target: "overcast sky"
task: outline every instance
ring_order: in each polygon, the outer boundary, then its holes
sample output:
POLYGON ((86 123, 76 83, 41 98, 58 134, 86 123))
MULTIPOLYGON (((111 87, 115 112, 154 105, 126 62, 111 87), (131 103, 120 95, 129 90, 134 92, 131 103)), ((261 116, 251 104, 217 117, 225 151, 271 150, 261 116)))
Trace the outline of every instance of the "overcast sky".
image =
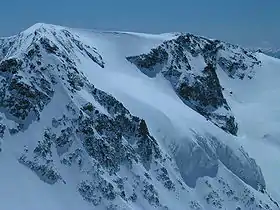
POLYGON ((280 47, 280 0, 66 0, 2 0, 1 4, 0 21, 0 36, 6 36, 13 35, 38 22, 49 23, 81 28, 112 30, 118 30, 144 32, 155 33, 180 31, 193 33, 213 38, 222 39, 231 42, 247 46, 265 46, 280 47))

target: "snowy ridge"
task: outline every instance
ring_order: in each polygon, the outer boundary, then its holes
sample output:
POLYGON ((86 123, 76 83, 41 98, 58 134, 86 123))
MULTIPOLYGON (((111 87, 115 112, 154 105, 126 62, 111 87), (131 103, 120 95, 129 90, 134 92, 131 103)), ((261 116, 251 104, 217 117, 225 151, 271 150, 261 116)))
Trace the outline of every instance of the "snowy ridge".
MULTIPOLYGON (((263 70, 269 67, 274 75, 278 75, 277 69, 280 64, 268 57, 246 51, 239 47, 217 41, 186 34, 173 34, 153 35, 123 32, 97 32, 44 24, 37 24, 16 36, 0 39, 0 60, 1 96, 0 100, 1 120, 0 133, 2 138, 0 160, 6 169, 0 181, 14 196, 1 191, 5 209, 93 209, 198 209, 279 209, 280 194, 273 185, 272 168, 263 164, 265 159, 255 156, 259 146, 250 147, 254 142, 253 138, 272 138, 276 136, 275 130, 259 130, 259 134, 254 136, 246 117, 241 109, 250 115, 250 105, 260 111, 262 106, 268 106, 260 97, 258 103, 251 104, 253 97, 246 98, 257 85, 262 89, 261 93, 268 101, 272 100, 265 90, 267 83, 260 80, 263 70), (231 119, 231 127, 226 123, 231 119), (139 67, 139 54, 142 62, 139 67), (241 92, 244 87, 247 94, 241 92), (185 88, 182 94, 182 84, 185 88)), ((276 150, 271 150, 274 156, 267 156, 265 160, 272 160, 275 167, 279 159, 276 150)), ((271 84, 269 91, 278 89, 277 83, 273 83, 273 78, 265 77, 271 84)), ((266 120, 272 122, 271 114, 267 111, 266 120)), ((275 120, 272 125, 277 125, 275 120)))
POLYGON ((262 52, 268 55, 276 58, 280 58, 280 49, 262 49, 262 52))

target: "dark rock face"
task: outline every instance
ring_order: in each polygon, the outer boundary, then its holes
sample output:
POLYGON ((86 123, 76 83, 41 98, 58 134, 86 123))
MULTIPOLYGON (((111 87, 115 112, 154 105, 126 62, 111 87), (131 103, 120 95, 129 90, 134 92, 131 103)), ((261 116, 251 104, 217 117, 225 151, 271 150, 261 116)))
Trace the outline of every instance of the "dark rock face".
POLYGON ((254 76, 254 71, 251 69, 255 66, 261 65, 261 61, 258 60, 254 55, 254 53, 250 52, 239 47, 228 43, 224 43, 220 45, 220 50, 218 53, 217 62, 220 67, 227 73, 229 77, 234 78, 243 79, 246 77, 250 79, 254 76), (228 55, 223 55, 226 54, 228 55))
POLYGON ((148 200, 149 203, 153 206, 158 207, 160 204, 158 196, 158 192, 157 192, 152 184, 146 183, 145 184, 143 190, 142 188, 142 193, 145 199, 148 200))
MULTIPOLYGON (((77 67, 77 54, 87 57, 103 69, 105 64, 95 48, 82 43, 78 37, 65 30, 58 32, 39 28, 32 35, 32 41, 25 52, 16 58, 12 58, 1 60, 0 65, 1 87, 0 108, 7 118, 16 122, 16 128, 7 128, 13 136, 24 130, 34 121, 39 121, 41 113, 52 100, 57 86, 62 84, 69 95, 69 103, 65 108, 66 112, 59 117, 53 118, 49 127, 47 127, 34 149, 27 147, 17 161, 30 169, 43 181, 51 185, 61 182, 65 183, 54 161, 54 156, 58 157, 63 165, 70 167, 76 164, 85 178, 77 185, 77 190, 84 199, 96 206, 106 201, 113 202, 118 197, 135 203, 141 191, 144 198, 152 205, 160 206, 158 195, 152 183, 148 183, 145 179, 140 179, 139 184, 134 186, 133 193, 116 187, 113 182, 107 179, 116 176, 122 166, 132 170, 135 165, 141 165, 148 175, 151 171, 152 164, 163 162, 162 153, 156 140, 150 135, 147 124, 144 120, 132 115, 122 104, 110 95, 94 87, 77 67), (99 106, 89 102, 78 104, 72 102, 70 98, 78 97, 80 90, 88 92, 99 106), (68 41, 64 40, 66 36, 68 41)), ((163 185, 173 189, 168 173, 160 176, 163 185)), ((11 53, 21 46, 18 42, 16 48, 13 44, 5 50, 11 53)), ((1 127, 1 137, 5 134, 6 126, 1 127)), ((107 205, 112 209, 119 208, 115 205, 107 205)), ((23 35, 14 41, 19 42, 23 35)))
POLYGON ((12 119, 16 122, 22 125, 26 129, 31 122, 31 121, 40 119, 40 112, 44 109, 45 105, 49 103, 53 95, 53 91, 51 87, 51 84, 46 76, 42 74, 31 77, 31 80, 36 80, 36 83, 31 84, 25 80, 23 76, 21 76, 22 73, 28 71, 28 67, 23 65, 23 60, 16 59, 12 58, 12 59, 3 60, 0 64, 0 76, 2 77, 0 90, 1 94, 0 99, 0 108, 2 112, 4 112, 7 118, 12 119))
POLYGON ((113 185, 100 177, 99 176, 98 182, 92 183, 94 182, 87 182, 85 181, 81 182, 78 188, 78 190, 84 199, 89 202, 93 204, 94 206, 98 206, 101 202, 103 198, 110 200, 114 200, 116 197, 117 196, 115 191, 113 185))
POLYGON ((53 164, 52 153, 53 139, 54 141, 55 135, 50 134, 50 130, 46 130, 44 133, 43 140, 38 142, 38 144, 35 148, 31 153, 31 156, 29 155, 30 153, 28 149, 26 148, 23 155, 19 158, 19 162, 29 168, 36 173, 37 176, 43 181, 49 184, 54 184, 60 180, 62 180, 62 179, 59 173, 53 164))
MULTIPOLYGON (((59 77, 63 80, 67 78, 67 85, 69 90, 74 91, 80 90, 83 86, 83 78, 80 72, 76 69, 75 62, 71 57, 76 57, 77 49, 83 56, 87 56, 96 64, 103 68, 104 64, 102 58, 94 47, 88 46, 82 43, 77 37, 66 30, 62 30, 60 34, 52 30, 47 30, 43 27, 40 27, 27 37, 22 33, 16 37, 5 40, 0 40, 0 44, 2 51, 0 54, 0 74, 1 78, 0 93, 0 111, 5 113, 6 117, 15 121, 21 129, 27 129, 32 122, 40 119, 40 113, 51 100, 54 93, 54 87, 59 77), (25 46, 26 52, 15 58, 11 56, 15 52, 22 47, 24 42, 28 43, 30 42, 30 46, 25 46), (52 62, 46 64, 42 61, 50 57, 48 56, 52 56, 52 62), (8 52, 11 58, 3 58, 8 52), (65 42, 65 36, 70 40, 65 42), (32 39, 31 42, 27 39, 32 39)), ((14 130, 13 134, 18 132, 14 130)))
POLYGON ((7 126, 1 123, 0 124, 0 138, 3 138, 5 133, 6 127, 7 126))
POLYGON ((70 148, 71 147, 74 140, 73 134, 74 132, 73 128, 69 127, 66 128, 61 130, 61 134, 55 139, 55 143, 58 155, 60 156, 67 152, 70 148))
MULTIPOLYGON (((51 134, 53 148, 56 148, 57 153, 62 159, 62 163, 69 167, 75 164, 79 167, 81 171, 86 171, 91 175, 89 179, 81 181, 78 187, 78 191, 85 200, 97 206, 106 200, 109 201, 114 201, 118 196, 125 200, 130 200, 134 202, 138 199, 135 193, 131 194, 125 190, 123 179, 117 179, 114 183, 107 180, 102 174, 112 177, 116 176, 123 165, 131 171, 136 164, 142 164, 147 171, 147 176, 150 177, 149 172, 152 164, 156 162, 163 163, 162 153, 156 140, 150 134, 145 121, 132 115, 123 105, 113 97, 102 91, 92 86, 86 81, 84 81, 84 88, 88 90, 96 100, 106 110, 101 110, 96 105, 89 102, 84 104, 80 109, 73 103, 67 104, 67 109, 69 113, 61 118, 52 120, 52 128, 49 130, 57 130, 56 134, 51 134), (91 159, 91 163, 95 168, 87 168, 86 158, 88 155, 91 159), (73 151, 73 144, 83 144, 80 148, 73 151)), ((143 180, 137 175, 137 184, 133 185, 136 190, 141 191, 143 196, 151 205, 160 206, 159 198, 155 188, 152 183, 148 183, 145 179, 143 180)), ((163 174, 159 173, 158 179, 161 180, 163 185, 171 190, 174 189, 174 185, 171 181, 167 170, 163 168, 163 174)), ((49 144, 46 148, 49 150, 49 144)))
POLYGON ((47 52, 47 53, 56 54, 56 52, 60 49, 48 39, 45 37, 41 37, 40 40, 40 42, 42 46, 47 52))
POLYGON ((166 168, 162 167, 162 168, 156 170, 157 174, 158 174, 157 176, 157 180, 162 182, 165 188, 166 188, 171 191, 175 191, 175 185, 171 180, 169 177, 169 176, 168 172, 166 168))
POLYGON ((4 60, 2 61, 0 65, 0 72, 2 72, 2 74, 6 72, 12 74, 13 74, 17 73, 20 69, 22 67, 23 63, 21 60, 18 60, 14 58, 10 58, 12 59, 4 60))
POLYGON ((131 164, 131 155, 138 153, 141 161, 148 170, 153 158, 160 158, 160 151, 156 141, 149 133, 145 121, 131 115, 125 107, 113 97, 99 90, 94 88, 92 93, 98 102, 106 108, 111 117, 101 112, 92 104, 88 103, 83 106, 83 112, 80 112, 78 130, 77 132, 82 140, 85 147, 89 154, 96 159, 106 168, 110 168, 111 170, 116 172, 121 162, 126 162, 131 164), (123 141, 124 136, 132 146, 125 145, 123 141))
POLYGON ((230 46, 219 41, 214 41, 188 34, 178 36, 176 39, 165 42, 157 48, 152 49, 150 53, 137 56, 127 57, 128 61, 133 63, 144 73, 150 77, 154 77, 160 72, 172 85, 177 94, 180 96, 184 103, 202 115, 227 132, 236 135, 238 128, 229 106, 223 96, 222 92, 222 88, 216 73, 217 66, 220 65, 231 78, 236 76, 243 78, 247 69, 261 63, 251 54, 244 51, 238 52, 239 48, 235 46, 230 46), (200 67, 190 65, 193 59, 202 59, 205 65, 200 67), (227 58, 223 57, 223 50, 234 48, 232 51, 233 58, 227 58), (245 58, 251 62, 251 66, 247 66, 245 62, 245 58))
POLYGON ((208 64, 203 70, 204 76, 197 76, 195 82, 191 84, 187 82, 183 83, 179 86, 178 93, 179 95, 185 103, 208 119, 210 119, 213 123, 229 133, 236 135, 238 129, 233 116, 227 116, 214 111, 221 108, 227 113, 231 114, 230 108, 224 98, 222 93, 220 84, 216 74, 215 69, 212 64, 208 64))

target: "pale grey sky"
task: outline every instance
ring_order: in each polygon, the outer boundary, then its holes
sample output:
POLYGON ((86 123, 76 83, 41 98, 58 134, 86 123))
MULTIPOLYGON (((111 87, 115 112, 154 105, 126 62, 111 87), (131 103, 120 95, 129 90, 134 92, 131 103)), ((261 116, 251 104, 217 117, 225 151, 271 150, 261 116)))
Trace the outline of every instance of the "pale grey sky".
POLYGON ((37 22, 42 22, 63 25, 73 27, 98 29, 113 30, 120 30, 155 33, 182 31, 225 40, 231 42, 247 46, 261 46, 265 45, 277 47, 280 47, 280 0, 174 0, 118 0, 50 0, 46 1, 30 0, 4 0, 1 2, 0 25, 0 36, 6 36, 15 34, 21 31, 37 22))

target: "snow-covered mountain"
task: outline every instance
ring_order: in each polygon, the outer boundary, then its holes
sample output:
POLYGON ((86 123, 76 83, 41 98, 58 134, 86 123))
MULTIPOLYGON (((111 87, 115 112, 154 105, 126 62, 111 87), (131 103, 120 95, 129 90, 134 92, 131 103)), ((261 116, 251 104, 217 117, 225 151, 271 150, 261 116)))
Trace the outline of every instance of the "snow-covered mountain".
POLYGON ((261 51, 266 54, 273 57, 278 58, 280 59, 280 49, 262 49, 261 51))
POLYGON ((280 182, 278 178, 280 164, 279 117, 280 101, 277 96, 280 89, 280 61, 260 53, 249 52, 240 47, 219 41, 182 33, 154 35, 123 32, 104 32, 76 29, 44 24, 37 24, 17 35, 0 39, 1 113, 0 121, 1 147, 0 158, 2 172, 0 177, 1 209, 54 210, 121 209, 146 210, 150 209, 179 210, 200 210, 225 209, 230 210, 253 209, 280 209, 280 182))

